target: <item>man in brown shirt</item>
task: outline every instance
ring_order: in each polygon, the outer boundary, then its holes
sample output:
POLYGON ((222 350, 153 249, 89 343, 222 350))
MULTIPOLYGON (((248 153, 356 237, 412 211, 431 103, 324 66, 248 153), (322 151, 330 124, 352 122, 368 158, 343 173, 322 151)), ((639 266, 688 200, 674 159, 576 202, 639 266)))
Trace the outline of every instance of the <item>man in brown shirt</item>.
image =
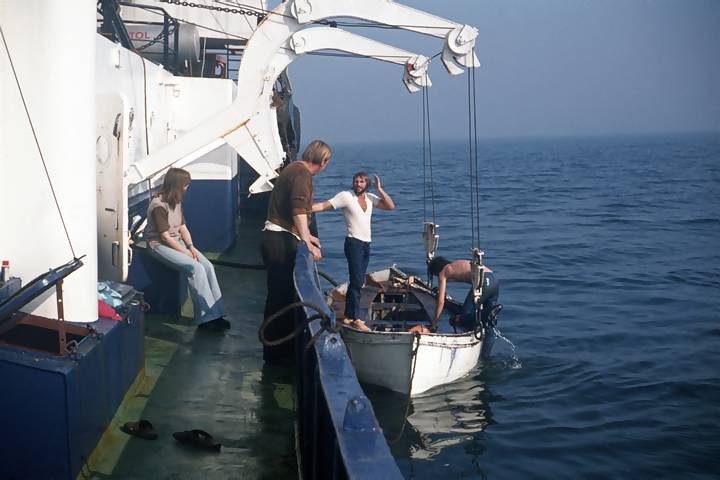
MULTIPOLYGON (((320 243, 318 239, 309 232, 309 221, 312 210, 313 194, 312 177, 325 169, 331 158, 332 151, 328 145, 319 140, 314 140, 305 150, 301 159, 288 165, 280 174, 276 181, 269 201, 267 220, 262 234, 261 247, 262 258, 267 270, 267 294, 264 315, 267 318, 287 305, 296 301, 293 277, 294 265, 298 241, 305 241, 316 261, 321 259, 320 243)), ((274 347, 263 346, 263 357, 267 363, 293 364, 295 357, 294 342, 290 341, 274 347)), ((295 330, 294 312, 290 311, 270 324, 266 330, 265 336, 269 340, 275 340, 283 337, 295 330)))

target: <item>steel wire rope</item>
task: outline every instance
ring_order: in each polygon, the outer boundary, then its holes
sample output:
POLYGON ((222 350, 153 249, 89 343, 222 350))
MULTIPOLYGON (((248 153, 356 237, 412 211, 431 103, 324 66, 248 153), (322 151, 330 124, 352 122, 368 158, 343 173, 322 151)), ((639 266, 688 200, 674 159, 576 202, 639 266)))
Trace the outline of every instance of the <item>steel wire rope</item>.
POLYGON ((467 80, 468 127, 468 162, 469 176, 470 206, 471 232, 471 246, 476 247, 475 238, 475 215, 474 206, 475 202, 473 197, 474 193, 473 170, 473 154, 472 131, 471 82, 471 77, 468 71, 467 80))
POLYGON ((28 109, 27 105, 14 64, 4 33, 4 30, 0 24, 0 32, 10 65, 21 99, 33 136, 43 167, 62 225, 74 260, 78 258, 75 252, 59 203, 43 154, 31 116, 28 109))
POLYGON ((421 98, 422 106, 422 145, 423 167, 423 222, 426 223, 427 221, 427 195, 426 191, 427 187, 427 172, 426 149, 426 123, 425 98, 426 92, 424 88, 423 89, 421 98))
POLYGON ((389 29, 419 28, 428 29, 444 30, 451 31, 452 28, 444 26, 415 25, 407 24, 390 25, 363 21, 353 22, 334 21, 326 20, 319 20, 314 23, 324 23, 322 24, 330 23, 336 26, 366 28, 389 29))
POLYGON ((473 55, 473 61, 471 72, 472 77, 473 117, 474 156, 475 170, 475 199, 476 203, 475 207, 477 235, 477 247, 480 248, 480 183, 479 172, 478 149, 477 126, 477 110, 475 62, 473 55))
MULTIPOLYGON (((423 87, 425 94, 424 98, 426 105, 427 137, 428 151, 428 159, 430 178, 430 190, 432 213, 433 226, 436 224, 436 213, 434 189, 434 175, 433 170, 431 130, 429 95, 428 86, 423 87)), ((427 84, 427 73, 425 73, 426 86, 427 84)))
MULTIPOLYGON (((302 55, 322 56, 344 58, 367 58, 372 59, 395 58, 409 58, 405 55, 368 55, 348 53, 316 52, 307 52, 302 55)), ((203 24, 182 19, 174 19, 179 22, 209 30, 214 32, 223 34, 236 39, 244 40, 248 40, 248 38, 230 33, 223 30, 210 27, 203 24)), ((159 16, 164 14, 143 7, 137 6, 138 8, 159 16)), ((280 49, 295 54, 294 50, 290 48, 281 46, 280 49)), ((441 55, 443 51, 441 51, 427 58, 431 60, 441 55)))

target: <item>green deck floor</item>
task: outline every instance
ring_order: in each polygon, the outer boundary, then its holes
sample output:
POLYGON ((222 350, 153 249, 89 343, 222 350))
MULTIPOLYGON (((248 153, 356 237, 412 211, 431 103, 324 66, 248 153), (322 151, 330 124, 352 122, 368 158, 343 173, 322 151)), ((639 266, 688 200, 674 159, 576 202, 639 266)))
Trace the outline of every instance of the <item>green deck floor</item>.
MULTIPOLYGON (((152 315, 146 315, 146 370, 126 398, 79 478, 155 479, 256 478, 281 479, 297 477, 293 424, 294 418, 290 370, 264 366, 257 332, 262 316, 265 294, 265 271, 215 266, 233 328, 224 333, 199 332, 186 317, 174 318, 152 315), (172 432, 189 429, 205 429, 224 445, 220 453, 205 452, 180 444, 173 439, 172 432), (122 433, 119 428, 125 421, 147 419, 152 422, 159 436, 155 441, 142 440, 122 433)), ((233 250, 221 256, 221 260, 246 264, 260 264, 256 235, 241 233, 233 250)))

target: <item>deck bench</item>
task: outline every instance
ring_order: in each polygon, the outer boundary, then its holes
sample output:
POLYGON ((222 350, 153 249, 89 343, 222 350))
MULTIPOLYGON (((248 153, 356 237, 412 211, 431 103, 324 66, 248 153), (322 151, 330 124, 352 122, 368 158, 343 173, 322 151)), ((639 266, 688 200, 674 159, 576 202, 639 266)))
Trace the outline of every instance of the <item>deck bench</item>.
POLYGON ((182 307, 187 297, 187 278, 150 255, 146 241, 142 240, 136 242, 132 245, 133 259, 129 269, 127 283, 139 291, 144 293, 145 302, 150 305, 150 314, 162 314, 180 316, 182 307))

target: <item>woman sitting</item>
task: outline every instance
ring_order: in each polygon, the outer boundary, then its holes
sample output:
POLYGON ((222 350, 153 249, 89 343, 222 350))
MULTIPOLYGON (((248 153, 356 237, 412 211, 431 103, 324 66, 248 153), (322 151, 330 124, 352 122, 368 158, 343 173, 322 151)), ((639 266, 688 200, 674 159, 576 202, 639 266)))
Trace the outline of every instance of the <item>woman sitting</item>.
POLYGON ((223 317, 225 313, 220 289, 213 266, 206 257, 193 246, 191 234, 186 225, 182 210, 182 200, 192 180, 188 171, 177 168, 170 168, 166 174, 159 194, 151 199, 147 214, 147 224, 144 235, 148 243, 150 255, 171 268, 187 276, 188 284, 193 305, 195 323, 202 329, 215 330, 228 329, 231 323, 223 317))

